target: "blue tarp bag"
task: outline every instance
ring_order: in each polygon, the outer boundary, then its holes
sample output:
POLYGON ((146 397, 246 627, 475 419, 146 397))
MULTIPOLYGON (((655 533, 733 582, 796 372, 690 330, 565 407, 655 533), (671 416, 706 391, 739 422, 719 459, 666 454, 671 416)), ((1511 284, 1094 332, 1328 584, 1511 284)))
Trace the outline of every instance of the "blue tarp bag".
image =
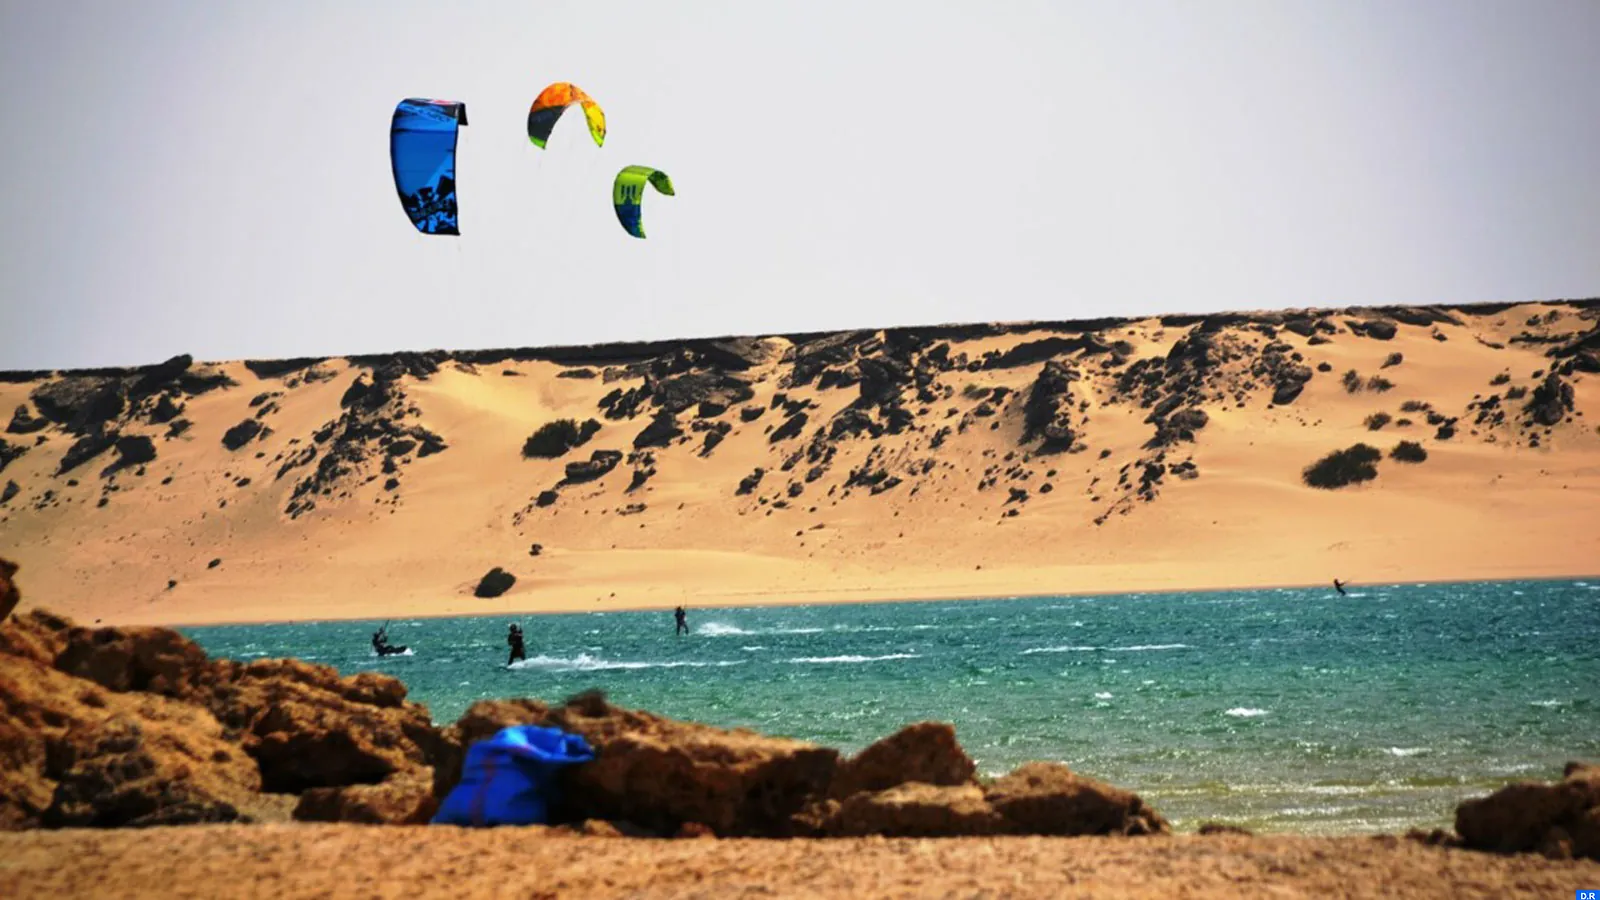
POLYGON ((461 782, 448 795, 431 823, 476 826, 542 824, 548 821, 548 807, 555 799, 557 769, 595 759, 595 753, 582 736, 547 727, 514 726, 503 729, 492 738, 475 743, 467 750, 461 782))

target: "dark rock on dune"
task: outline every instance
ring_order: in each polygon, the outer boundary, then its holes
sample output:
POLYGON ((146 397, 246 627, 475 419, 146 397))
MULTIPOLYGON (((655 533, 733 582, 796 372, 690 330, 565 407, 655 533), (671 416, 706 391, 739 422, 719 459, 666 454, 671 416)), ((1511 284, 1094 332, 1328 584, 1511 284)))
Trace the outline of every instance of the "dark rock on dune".
POLYGON ((1052 336, 1036 340, 1020 342, 1011 348, 985 361, 982 368, 990 370, 1011 368, 1038 363, 1080 351, 1090 354, 1109 352, 1111 348, 1102 342, 1093 332, 1071 337, 1052 336))
POLYGON ((1074 403, 1070 387, 1079 377, 1078 371, 1053 358, 1046 363, 1030 388, 1024 407, 1024 427, 1022 442, 1026 443, 1036 439, 1041 441, 1038 453, 1054 453, 1069 450, 1077 438, 1072 422, 1074 403))
POLYGON ((846 364, 855 360, 858 348, 873 338, 872 332, 864 331, 833 333, 795 346, 792 368, 787 378, 786 386, 797 387, 807 385, 825 369, 846 364))
POLYGON ((706 342, 698 347, 698 351, 705 364, 714 368, 729 371, 742 371, 764 364, 772 359, 773 353, 769 346, 760 338, 748 337, 740 337, 706 342))
POLYGON ((493 598, 502 595, 514 585, 516 577, 498 566, 483 575, 474 591, 474 595, 479 598, 493 598))
POLYGON ((1144 445, 1145 449, 1167 447, 1182 441, 1195 441, 1195 432, 1204 428, 1210 419, 1203 409, 1192 407, 1172 412, 1163 419, 1154 420, 1157 427, 1155 435, 1144 445))
POLYGON ((155 444, 150 437, 143 435, 120 436, 116 441, 115 446, 117 457, 115 468, 123 468, 135 466, 154 461, 157 457, 155 444))
POLYGON ((1463 325, 1462 321, 1443 308, 1433 307, 1386 306, 1378 308, 1375 311, 1399 323, 1422 327, 1440 324, 1463 325))
POLYGON ((650 398, 651 389, 648 383, 643 386, 624 390, 620 388, 615 389, 606 395, 598 402, 606 418, 616 420, 632 418, 637 414, 644 403, 650 398))
POLYGON ((83 435, 98 430, 122 414, 126 407, 126 399, 122 381, 115 378, 70 376, 36 387, 29 396, 35 407, 47 419, 77 434, 83 435))
POLYGON ((749 423, 758 419, 764 414, 767 408, 759 406, 747 406, 740 409, 740 418, 741 422, 749 423))
POLYGON ((188 430, 191 426, 190 420, 181 418, 173 421, 169 424, 164 436, 169 439, 179 437, 188 430))
POLYGON ((675 414, 706 402, 719 404, 724 408, 748 401, 753 395, 753 391, 747 383, 735 377, 715 372, 685 374, 657 381, 652 385, 651 394, 658 406, 675 414))
POLYGON ((170 358, 162 363, 145 368, 142 373, 134 382, 129 391, 131 396, 140 397, 152 394, 176 383, 183 374, 188 371, 193 364, 193 359, 188 353, 170 358))
POLYGON ((277 360, 245 360, 244 364, 246 368, 259 378, 272 378, 306 369, 324 361, 322 357, 300 357, 277 360))
POLYGON ((613 450, 595 450, 588 461, 567 463, 565 467, 564 483, 581 483, 595 480, 607 474, 619 464, 623 457, 622 452, 613 450))
POLYGON ((847 407, 839 412, 829 423, 828 439, 832 441, 865 435, 875 438, 881 436, 883 429, 869 413, 857 408, 847 407))
POLYGON ((109 449, 116 444, 119 434, 113 430, 86 434, 71 445, 60 462, 56 474, 60 475, 72 470, 109 449))
POLYGON ((174 401, 171 395, 165 393, 160 395, 147 414, 147 420, 153 424, 163 424, 172 420, 182 413, 186 405, 174 401))
POLYGON ((1503 787, 1489 796, 1464 802, 1457 807, 1455 827, 1467 847, 1501 853, 1538 852, 1553 858, 1583 858, 1600 860, 1600 767, 1569 762, 1563 780, 1554 784, 1521 782, 1503 787))
POLYGON ((684 433, 677 423, 675 414, 670 408, 663 408, 654 416, 649 424, 635 436, 631 445, 636 449, 655 447, 665 447, 684 433))
POLYGON ((758 467, 740 481, 738 488, 736 490, 736 495, 747 495, 753 492, 759 485, 765 474, 765 469, 758 467))
POLYGON ((535 500, 536 507, 547 507, 553 505, 559 498, 558 492, 552 490, 546 490, 539 493, 535 500))
POLYGON ((3 489, 0 489, 0 505, 6 504, 20 492, 20 486, 13 480, 7 480, 3 489))
POLYGON ((1533 390, 1524 408, 1527 419, 1539 425, 1552 426, 1559 424, 1574 408, 1574 392, 1572 386, 1566 382, 1555 372, 1550 372, 1533 390))
POLYGON ((711 400, 705 400, 700 403, 697 409, 696 414, 698 418, 715 418, 724 414, 728 408, 727 404, 711 400))
POLYGON ((575 368, 565 368, 558 372, 556 378, 579 379, 593 379, 599 376, 594 369, 586 367, 577 367, 575 368))
POLYGON ((24 403, 17 406, 6 429, 7 433, 18 434, 30 434, 40 431, 49 426, 50 420, 41 416, 36 417, 31 414, 28 405, 24 403))
POLYGON ((774 443, 792 438, 798 435, 804 427, 808 418, 807 414, 802 411, 793 414, 768 435, 769 443, 774 443))
POLYGON ((0 438, 0 472, 4 470, 11 462, 25 454, 29 448, 23 445, 11 443, 0 438))
POLYGON ((261 433, 264 427, 258 420, 251 418, 242 421, 229 429, 222 438, 223 445, 231 451, 236 451, 255 438, 261 433))

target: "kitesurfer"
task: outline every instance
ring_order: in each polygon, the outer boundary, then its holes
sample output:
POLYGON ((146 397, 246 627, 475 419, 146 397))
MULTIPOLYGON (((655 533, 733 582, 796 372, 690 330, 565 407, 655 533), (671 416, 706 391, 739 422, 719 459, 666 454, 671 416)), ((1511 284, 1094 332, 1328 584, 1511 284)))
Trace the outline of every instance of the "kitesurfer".
POLYGON ((385 625, 373 633, 372 640, 372 645, 375 651, 381 656, 385 655, 388 648, 388 642, 385 625))
POLYGON ((1344 588, 1344 584, 1339 579, 1335 578, 1333 581, 1333 585, 1340 596, 1348 596, 1344 588))
POLYGON ((507 663, 508 667, 513 661, 525 660, 525 650, 523 634, 518 624, 512 623, 509 627, 507 642, 510 648, 510 652, 507 663))
POLYGON ((675 635, 680 634, 688 634, 689 630, 686 619, 686 612, 683 606, 680 605, 675 608, 675 635))

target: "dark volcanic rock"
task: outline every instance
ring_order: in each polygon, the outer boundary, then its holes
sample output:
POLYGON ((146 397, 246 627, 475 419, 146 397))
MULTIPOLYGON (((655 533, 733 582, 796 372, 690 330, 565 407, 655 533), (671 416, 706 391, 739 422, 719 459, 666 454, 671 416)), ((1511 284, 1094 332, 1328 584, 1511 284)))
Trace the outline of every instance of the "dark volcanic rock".
POLYGON ((0 472, 4 470, 11 462, 26 453, 29 448, 23 445, 11 443, 0 438, 0 472))
POLYGON ((1041 438, 1040 453, 1054 453, 1069 450, 1077 438, 1072 426, 1073 399, 1070 392, 1071 384, 1079 378, 1076 371, 1060 361, 1052 359, 1045 364, 1030 389, 1024 408, 1024 422, 1023 443, 1041 438))
POLYGON ((769 436, 769 443, 776 443, 797 436, 805 426, 808 418, 807 414, 802 411, 793 414, 772 432, 769 436))
POLYGON ((63 474, 79 466, 114 446, 120 435, 114 431, 90 433, 80 438, 67 450, 59 464, 57 475, 63 474))
POLYGON ((6 432, 14 434, 27 434, 34 433, 47 427, 51 423, 47 418, 31 416, 28 405, 24 403, 17 406, 7 427, 6 432))
POLYGON ((623 457, 622 452, 613 450, 594 450, 589 461, 566 463, 564 483, 581 483, 595 480, 607 474, 619 464, 623 457))
POLYGON ((163 424, 172 420, 182 413, 186 405, 175 402, 169 394, 162 394, 151 409, 147 417, 152 424, 163 424))
POLYGON ((764 476, 765 472, 763 468, 758 467, 742 479, 736 491, 736 495, 746 495, 752 493, 759 484, 764 476))
POLYGON ((222 438, 223 445, 231 451, 236 451, 259 435, 264 427, 258 419, 250 418, 242 421, 229 429, 222 438))
POLYGON ((150 437, 142 435, 120 436, 116 442, 115 447, 118 457, 117 463, 118 467, 128 467, 150 462, 156 458, 156 450, 154 442, 150 437))
POLYGON ((731 371, 741 371, 761 365, 772 358, 773 353, 761 338, 741 337, 708 342, 699 348, 699 353, 706 364, 715 368, 731 371))
POLYGON ((1559 424, 1574 409, 1574 392, 1572 386, 1561 379, 1557 372, 1550 372, 1534 389, 1524 409, 1527 418, 1533 422, 1545 426, 1553 426, 1559 424))
POLYGON ((515 576, 499 567, 495 567, 486 573, 480 580, 474 590, 474 595, 479 598, 494 598, 503 594, 513 586, 516 580, 515 576))
POLYGON ((127 406, 122 382, 118 379, 83 376, 69 376, 57 381, 42 385, 29 394, 33 404, 45 418, 80 435, 100 430, 103 425, 119 417, 127 406))
POLYGON ((1110 348, 1092 334, 1073 337, 1061 337, 1055 336, 1019 343, 1013 347, 985 361, 983 369, 1002 369, 1037 363, 1082 350, 1088 353, 1100 353, 1109 352, 1110 348))
POLYGON ((558 493, 553 490, 546 490, 538 494, 535 501, 536 507, 547 507, 553 505, 559 498, 558 493))
POLYGON ((675 414, 670 408, 662 408, 647 426, 636 435, 632 444, 635 449, 667 446, 676 438, 684 433, 677 423, 675 414))
POLYGON ((1195 441, 1195 432, 1204 428, 1210 419, 1202 409, 1192 407, 1173 412, 1163 420, 1156 420, 1157 432, 1144 446, 1145 450, 1169 446, 1180 441, 1195 441))
POLYGON ((723 408, 747 401, 753 396, 753 391, 747 383, 735 377, 719 373, 690 373, 654 382, 651 392, 656 403, 663 409, 675 414, 706 402, 719 403, 723 408))
POLYGON ((183 374, 189 370, 193 363, 192 357, 187 353, 169 359, 162 363, 146 368, 130 389, 129 393, 136 398, 155 393, 160 390, 177 382, 183 374))

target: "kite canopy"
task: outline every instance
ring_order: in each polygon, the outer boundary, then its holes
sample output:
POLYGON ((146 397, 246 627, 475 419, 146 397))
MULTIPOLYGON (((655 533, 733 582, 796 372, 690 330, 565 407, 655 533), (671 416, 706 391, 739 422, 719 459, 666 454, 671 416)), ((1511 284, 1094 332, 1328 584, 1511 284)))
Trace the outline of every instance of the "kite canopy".
POLYGON ((619 221, 628 233, 639 238, 645 238, 641 218, 641 207, 644 185, 648 182, 664 195, 673 196, 675 191, 667 173, 646 166, 630 165, 620 170, 614 181, 613 192, 613 203, 619 221))
POLYGON ((393 114, 390 138, 392 167, 396 189, 404 209, 419 232, 436 235, 459 235, 456 187, 456 151, 459 127, 468 125, 465 106, 462 102, 412 98, 401 101, 393 114))
POLYGON ((531 141, 540 148, 544 148, 557 121, 568 106, 578 103, 582 106, 590 133, 597 146, 603 146, 606 134, 605 115, 600 106, 582 90, 571 83, 559 82, 547 86, 533 102, 528 115, 527 129, 531 141))

